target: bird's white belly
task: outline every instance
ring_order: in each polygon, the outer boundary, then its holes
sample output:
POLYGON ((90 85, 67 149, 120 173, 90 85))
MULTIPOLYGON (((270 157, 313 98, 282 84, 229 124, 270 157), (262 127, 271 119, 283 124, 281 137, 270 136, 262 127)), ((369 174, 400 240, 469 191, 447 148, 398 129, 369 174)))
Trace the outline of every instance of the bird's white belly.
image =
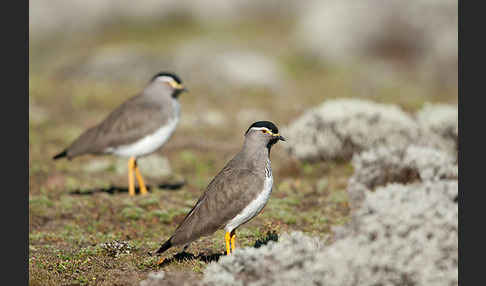
POLYGON ((248 221, 258 214, 263 208, 266 204, 272 192, 273 178, 270 172, 270 177, 266 177, 264 183, 263 190, 248 206, 244 208, 242 212, 235 217, 228 223, 227 223, 225 227, 225 231, 230 232, 235 229, 242 224, 248 221))
POLYGON ((170 137, 174 131, 180 118, 176 117, 165 125, 161 127, 153 133, 131 144, 115 147, 108 148, 106 152, 112 153, 119 156, 128 157, 134 156, 137 157, 147 155, 155 151, 163 145, 170 137))

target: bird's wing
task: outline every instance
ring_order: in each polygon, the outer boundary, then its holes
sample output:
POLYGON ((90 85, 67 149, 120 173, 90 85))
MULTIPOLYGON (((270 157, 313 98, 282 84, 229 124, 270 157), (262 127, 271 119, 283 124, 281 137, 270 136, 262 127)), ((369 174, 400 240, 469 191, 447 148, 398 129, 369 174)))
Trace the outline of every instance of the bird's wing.
POLYGON ((188 243, 202 236, 211 234, 222 227, 238 214, 256 197, 263 187, 263 179, 254 172, 248 169, 223 169, 211 182, 204 193, 179 226, 170 240, 173 245, 179 245, 188 243))
POLYGON ((107 147, 115 147, 136 142, 142 136, 151 134, 157 130, 163 124, 169 120, 170 114, 161 111, 162 106, 160 104, 145 100, 141 95, 137 95, 126 101, 114 110, 98 125, 87 130, 77 139, 72 144, 68 149, 68 155, 71 157, 87 153, 102 153, 107 147))

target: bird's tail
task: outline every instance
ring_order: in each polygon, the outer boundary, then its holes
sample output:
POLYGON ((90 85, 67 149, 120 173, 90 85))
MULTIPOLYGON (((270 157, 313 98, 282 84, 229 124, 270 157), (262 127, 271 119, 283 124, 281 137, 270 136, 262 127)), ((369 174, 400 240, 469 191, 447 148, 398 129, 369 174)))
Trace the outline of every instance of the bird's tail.
POLYGON ((54 156, 53 159, 56 160, 67 156, 67 151, 65 150, 60 153, 54 156))
POLYGON ((170 248, 172 247, 171 238, 169 239, 164 243, 162 245, 155 253, 158 254, 160 254, 164 252, 170 248))

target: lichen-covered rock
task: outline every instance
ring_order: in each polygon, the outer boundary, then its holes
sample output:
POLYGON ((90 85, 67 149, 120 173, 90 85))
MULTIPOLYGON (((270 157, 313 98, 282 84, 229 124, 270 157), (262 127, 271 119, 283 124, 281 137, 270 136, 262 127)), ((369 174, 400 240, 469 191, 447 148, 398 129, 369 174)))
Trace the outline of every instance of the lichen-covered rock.
POLYGON ((455 106, 444 104, 426 104, 423 108, 416 113, 417 122, 423 132, 428 132, 437 136, 440 138, 445 146, 444 149, 449 149, 453 152, 457 153, 458 149, 458 111, 457 106, 455 106))
POLYGON ((161 270, 161 271, 149 273, 146 279, 140 282, 140 286, 193 286, 198 285, 198 280, 193 273, 185 272, 171 272, 167 273, 161 270))
POLYGON ((362 207, 354 212, 348 235, 331 246, 335 251, 340 249, 341 253, 357 251, 357 253, 349 256, 348 261, 358 261, 358 276, 361 276, 359 285, 375 285, 379 283, 387 282, 391 285, 457 285, 458 239, 458 208, 455 199, 458 194, 458 185, 456 180, 441 180, 443 181, 417 183, 408 185, 396 184, 390 184, 384 187, 380 187, 374 192, 367 192, 362 207), (355 260, 350 258, 357 255, 355 260))
POLYGON ((404 150, 408 145, 413 144, 442 150, 457 158, 457 140, 458 136, 457 109, 451 106, 437 105, 427 105, 414 116, 408 114, 395 105, 389 104, 382 104, 360 99, 337 99, 326 101, 319 106, 309 110, 283 129, 282 133, 286 135, 289 139, 285 147, 290 154, 303 161, 347 160, 363 151, 380 146, 404 150))
POLYGON ((164 271, 160 271, 158 272, 152 272, 148 274, 147 279, 144 280, 140 282, 140 286, 153 286, 162 285, 162 282, 165 276, 166 276, 164 271))
MULTIPOLYGON (((259 248, 250 248, 236 249, 234 253, 230 256, 221 257, 219 262, 210 264, 205 271, 203 285, 302 285, 302 274, 296 269, 301 271, 312 264, 314 260, 316 250, 322 249, 323 245, 318 239, 309 237, 300 232, 294 232, 289 234, 285 234, 281 236, 278 243, 271 241, 266 245, 259 248)), ((307 276, 308 281, 313 281, 312 277, 307 276)))
POLYGON ((386 185, 390 183, 401 183, 405 184, 419 181, 435 181, 447 179, 458 179, 458 166, 453 157, 444 152, 432 148, 413 145, 403 148, 382 146, 371 149, 353 157, 352 163, 354 168, 354 175, 350 178, 347 189, 349 198, 349 203, 352 209, 356 209, 363 200, 367 191, 373 190, 377 187, 386 185))
POLYGON ((317 239, 308 237, 300 233, 284 234, 278 243, 271 243, 258 249, 248 248, 236 250, 234 254, 208 266, 204 274, 203 285, 375 285, 458 285, 458 208, 454 198, 458 192, 457 180, 444 180, 446 181, 426 182, 408 185, 394 184, 378 188, 375 193, 368 192, 362 208, 356 211, 344 237, 328 246, 322 245, 317 239))
POLYGON ((288 126, 282 131, 289 139, 285 146, 289 153, 304 161, 332 160, 349 159, 354 154, 378 145, 397 146, 406 146, 415 140, 420 134, 416 123, 412 117, 394 105, 381 104, 359 99, 339 99, 327 101, 315 108, 308 111, 288 126))

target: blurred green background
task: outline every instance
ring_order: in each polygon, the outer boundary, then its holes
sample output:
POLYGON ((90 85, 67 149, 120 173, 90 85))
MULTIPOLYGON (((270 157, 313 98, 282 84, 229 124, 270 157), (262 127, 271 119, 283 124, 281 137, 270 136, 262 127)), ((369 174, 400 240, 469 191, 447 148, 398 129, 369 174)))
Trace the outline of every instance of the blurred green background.
MULTIPOLYGON (((338 1, 334 0, 318 1, 188 1, 40 0, 29 2, 29 219, 29 272, 31 285, 86 284, 135 284, 156 266, 153 258, 145 256, 171 233, 211 179, 240 148, 246 128, 256 120, 271 120, 281 127, 287 125, 306 110, 328 99, 350 97, 396 104, 408 111, 415 111, 428 102, 457 103, 457 1, 338 1), (141 90, 152 75, 165 70, 176 72, 191 92, 181 96, 182 116, 178 128, 166 146, 154 155, 154 173, 148 177, 153 191, 146 197, 129 198, 126 193, 110 194, 98 191, 125 184, 124 162, 116 158, 84 156, 70 161, 52 162, 52 156, 63 149, 85 129, 97 123, 119 104, 141 90), (135 249, 132 254, 113 260, 98 245, 111 239, 128 240, 135 249), (182 189, 171 191, 156 186, 168 181, 186 182, 182 189), (75 196, 72 192, 88 194, 75 196)), ((267 231, 293 229, 326 235, 330 226, 344 222, 348 214, 345 186, 352 171, 348 163, 326 162, 312 165, 299 162, 287 155, 281 147, 276 146, 271 154, 277 189, 264 213, 241 230, 240 245, 250 246, 267 231)), ((198 242, 192 252, 223 251, 222 237, 219 233, 198 242)), ((197 260, 169 265, 170 270, 201 272, 206 263, 197 260)))

